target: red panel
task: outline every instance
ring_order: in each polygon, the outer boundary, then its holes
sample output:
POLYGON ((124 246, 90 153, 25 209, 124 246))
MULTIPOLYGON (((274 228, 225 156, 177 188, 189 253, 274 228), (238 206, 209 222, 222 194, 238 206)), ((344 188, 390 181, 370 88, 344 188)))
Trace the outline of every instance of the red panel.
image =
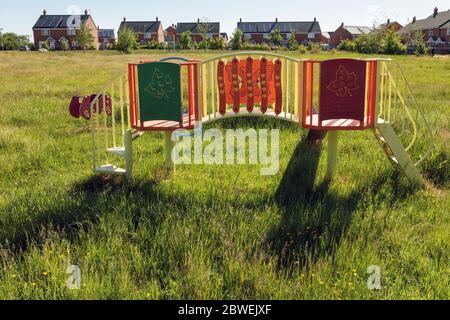
POLYGON ((240 110, 240 91, 239 70, 239 61, 236 57, 232 62, 232 86, 233 106, 233 111, 237 114, 240 110))
POLYGON ((281 60, 277 59, 275 62, 275 112, 278 116, 282 111, 283 104, 282 93, 282 85, 281 76, 282 68, 282 64, 281 60))
POLYGON ((269 102, 268 88, 268 84, 267 77, 268 79, 268 74, 267 70, 268 66, 267 67, 268 62, 266 58, 262 58, 261 61, 260 73, 260 77, 261 81, 260 80, 261 92, 261 112, 264 113, 267 111, 269 102))
POLYGON ((248 112, 252 112, 254 108, 255 95, 255 91, 254 84, 256 83, 255 78, 257 77, 253 77, 253 65, 254 61, 253 58, 249 57, 247 59, 246 69, 245 80, 246 78, 247 96, 247 108, 248 112))
POLYGON ((219 92, 219 111, 221 115, 225 115, 226 114, 227 104, 227 100, 225 82, 225 65, 224 61, 219 61, 218 64, 217 78, 218 82, 219 92))
POLYGON ((360 121, 364 120, 366 74, 366 61, 350 59, 336 59, 322 62, 320 70, 320 121, 335 119, 352 119, 360 121))
MULTIPOLYGON (((275 101, 275 85, 273 81, 274 67, 273 62, 269 61, 265 59, 261 60, 255 60, 250 57, 247 59, 239 61, 238 66, 238 81, 240 100, 239 98, 240 104, 247 104, 249 111, 253 109, 255 104, 259 104, 262 103, 264 93, 266 95, 267 105, 275 101), (253 93, 253 104, 249 99, 249 88, 253 93), (265 72, 261 72, 262 64, 262 60, 265 60, 265 72), (248 70, 248 62, 250 58, 252 61, 252 68, 248 70), (262 91, 263 87, 266 89, 265 93, 262 91)), ((225 63, 224 78, 224 86, 227 105, 235 105, 234 89, 233 68, 236 67, 233 62, 225 63)))

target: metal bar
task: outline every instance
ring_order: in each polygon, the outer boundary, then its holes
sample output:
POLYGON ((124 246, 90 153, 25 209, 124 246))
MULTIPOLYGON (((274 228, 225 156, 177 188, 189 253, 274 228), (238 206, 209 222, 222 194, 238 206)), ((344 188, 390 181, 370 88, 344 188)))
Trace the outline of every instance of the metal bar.
POLYGON ((115 118, 115 109, 114 90, 114 82, 111 86, 111 111, 112 113, 111 117, 112 117, 111 121, 112 127, 113 145, 114 149, 117 146, 116 141, 116 131, 115 127, 116 123, 115 118))

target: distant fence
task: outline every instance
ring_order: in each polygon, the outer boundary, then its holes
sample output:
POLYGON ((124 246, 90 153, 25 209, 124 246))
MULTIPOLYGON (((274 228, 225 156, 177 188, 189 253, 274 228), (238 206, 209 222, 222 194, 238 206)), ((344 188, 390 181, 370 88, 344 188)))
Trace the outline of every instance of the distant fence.
MULTIPOLYGON (((434 53, 437 54, 450 54, 450 43, 441 43, 439 44, 429 44, 430 48, 430 49, 434 49, 434 53)), ((416 50, 417 46, 409 46, 407 50, 407 53, 410 54, 414 54, 416 50)))

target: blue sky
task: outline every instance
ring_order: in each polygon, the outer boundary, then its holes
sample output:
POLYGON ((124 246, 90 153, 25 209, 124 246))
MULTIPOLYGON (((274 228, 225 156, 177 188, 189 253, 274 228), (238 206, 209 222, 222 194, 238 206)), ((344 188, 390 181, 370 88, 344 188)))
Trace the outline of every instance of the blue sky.
POLYGON ((31 28, 44 8, 51 14, 64 14, 69 11, 89 9, 97 25, 103 28, 112 28, 117 29, 124 16, 129 20, 154 20, 157 15, 165 27, 177 22, 187 22, 205 18, 211 21, 220 21, 222 31, 230 33, 236 28, 237 21, 241 18, 245 21, 273 21, 277 17, 282 21, 298 21, 313 20, 315 16, 320 23, 323 31, 331 31, 336 29, 342 21, 349 25, 371 25, 385 21, 388 17, 405 24, 416 15, 419 19, 429 16, 436 6, 442 11, 450 9, 450 0, 429 0, 425 1, 411 0, 315 0, 311 1, 297 0, 258 0, 254 1, 244 0, 189 0, 128 0, 124 1, 100 0, 0 0, 0 27, 5 32, 12 32, 31 35, 31 28))

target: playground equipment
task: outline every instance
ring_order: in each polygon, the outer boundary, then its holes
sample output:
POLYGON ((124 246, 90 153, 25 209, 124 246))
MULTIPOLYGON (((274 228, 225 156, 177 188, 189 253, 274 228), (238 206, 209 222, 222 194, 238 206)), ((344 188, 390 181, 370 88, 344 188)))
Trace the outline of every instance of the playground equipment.
POLYGON ((193 130, 197 125, 232 117, 253 116, 271 117, 295 123, 307 130, 328 133, 328 178, 333 177, 337 157, 338 131, 372 130, 384 151, 392 163, 401 168, 413 183, 422 185, 423 181, 417 168, 431 152, 433 145, 432 133, 404 75, 397 63, 388 59, 336 59, 324 61, 302 60, 270 53, 245 52, 236 54, 227 54, 204 61, 197 61, 180 58, 169 58, 159 61, 144 61, 128 65, 128 77, 124 76, 112 82, 100 93, 84 98, 80 105, 78 97, 74 97, 70 109, 73 116, 81 115, 91 120, 93 136, 93 163, 95 173, 123 174, 130 178, 132 174, 132 142, 148 131, 165 132, 166 166, 173 167, 171 152, 174 145, 171 139, 172 132, 180 129, 193 130), (109 163, 109 157, 124 158, 124 166, 98 164, 109 163), (414 159, 409 154, 417 155, 414 159))

